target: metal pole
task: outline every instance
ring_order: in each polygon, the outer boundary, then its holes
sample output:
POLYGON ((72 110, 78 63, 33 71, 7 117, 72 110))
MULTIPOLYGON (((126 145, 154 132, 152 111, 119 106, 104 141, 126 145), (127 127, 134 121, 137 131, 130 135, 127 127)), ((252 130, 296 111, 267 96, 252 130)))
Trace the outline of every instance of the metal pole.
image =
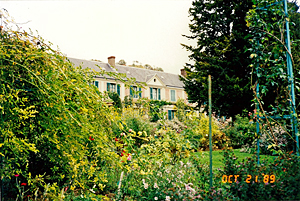
POLYGON ((291 97, 292 117, 292 127, 295 134, 296 142, 296 152, 299 157, 299 141, 298 136, 297 119, 295 103, 295 98, 294 83, 293 70, 291 56, 290 57, 291 52, 290 41, 289 24, 288 15, 287 0, 284 0, 284 9, 286 17, 286 44, 288 51, 286 54, 287 58, 287 67, 288 77, 290 85, 290 93, 291 97))
MULTIPOLYGON (((260 146, 260 135, 259 120, 259 114, 258 116, 259 108, 258 103, 256 103, 256 110, 257 114, 256 118, 257 116, 256 125, 257 141, 257 164, 260 164, 260 159, 259 155, 260 149, 259 150, 260 146)), ((257 99, 259 95, 259 84, 258 82, 256 87, 257 99)))
POLYGON ((210 154, 209 152, 210 159, 209 157, 210 163, 210 188, 212 188, 212 117, 211 112, 212 114, 211 109, 212 105, 211 96, 211 75, 209 75, 208 80, 209 89, 208 91, 209 107, 209 146, 210 154))
MULTIPOLYGON (((257 116, 256 125, 257 141, 257 164, 260 164, 260 159, 259 155, 260 149, 259 150, 260 146, 260 136, 259 119, 259 114, 258 116, 259 110, 259 105, 258 101, 257 99, 256 107, 257 116)), ((257 77, 256 93, 256 96, 258 100, 259 97, 259 80, 257 77)), ((257 61, 256 67, 257 75, 259 71, 259 69, 258 71, 259 65, 259 64, 257 61)), ((257 44, 259 47, 259 40, 257 40, 257 44)), ((258 62, 258 59, 257 60, 258 62)))

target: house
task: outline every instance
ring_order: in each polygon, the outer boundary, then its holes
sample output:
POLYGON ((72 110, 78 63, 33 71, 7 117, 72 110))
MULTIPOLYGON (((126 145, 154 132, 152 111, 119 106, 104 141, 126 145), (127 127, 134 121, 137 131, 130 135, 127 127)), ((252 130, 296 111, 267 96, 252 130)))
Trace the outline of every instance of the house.
MULTIPOLYGON (((179 76, 185 76, 185 72, 182 68, 181 75, 178 75, 164 72, 145 69, 132 67, 121 65, 116 65, 114 56, 110 56, 112 57, 108 57, 108 63, 71 58, 67 58, 76 66, 80 65, 84 68, 90 68, 96 71, 100 71, 99 67, 107 72, 124 73, 129 78, 135 78, 137 83, 141 83, 143 82, 147 84, 144 88, 139 88, 138 86, 134 86, 126 88, 125 84, 113 78, 106 75, 102 76, 96 76, 95 79, 94 84, 101 92, 108 91, 112 91, 118 93, 121 99, 124 100, 125 96, 131 96, 135 102, 139 98, 147 98, 151 100, 162 100, 175 103, 179 98, 184 99, 185 103, 190 105, 188 102, 186 93, 184 90, 184 85, 182 81, 180 81, 179 76), (137 91, 142 93, 134 93, 133 90, 137 91)), ((174 116, 174 106, 165 106, 163 111, 168 111, 169 115, 174 116)))

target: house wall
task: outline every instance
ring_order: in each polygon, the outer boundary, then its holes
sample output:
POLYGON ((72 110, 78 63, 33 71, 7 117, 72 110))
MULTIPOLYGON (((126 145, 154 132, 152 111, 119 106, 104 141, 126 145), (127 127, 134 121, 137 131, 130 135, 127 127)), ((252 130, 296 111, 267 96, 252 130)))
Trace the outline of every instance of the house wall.
MULTIPOLYGON (((157 78, 156 82, 152 81, 155 79, 152 79, 150 83, 147 84, 149 85, 144 87, 146 88, 141 88, 142 92, 142 98, 146 98, 150 99, 150 87, 156 88, 160 88, 161 90, 161 100, 167 101, 171 102, 171 97, 170 90, 175 90, 175 92, 176 102, 179 98, 183 98, 185 103, 188 104, 187 97, 188 97, 186 93, 183 89, 173 88, 167 87, 162 85, 162 84, 157 78), (151 82, 151 86, 150 84, 151 82)), ((106 91, 107 91, 107 83, 113 83, 120 84, 120 96, 121 100, 124 100, 125 96, 130 96, 130 90, 129 88, 125 88, 125 84, 123 83, 119 83, 113 80, 108 80, 99 78, 95 78, 95 80, 99 82, 99 91, 103 92, 106 91)), ((135 97, 134 100, 137 100, 135 97)))
POLYGON ((176 90, 175 94, 176 92, 176 101, 181 98, 181 99, 184 98, 183 93, 182 94, 183 90, 176 90))
POLYGON ((170 89, 167 88, 165 91, 165 95, 166 101, 169 101, 170 99, 170 89))

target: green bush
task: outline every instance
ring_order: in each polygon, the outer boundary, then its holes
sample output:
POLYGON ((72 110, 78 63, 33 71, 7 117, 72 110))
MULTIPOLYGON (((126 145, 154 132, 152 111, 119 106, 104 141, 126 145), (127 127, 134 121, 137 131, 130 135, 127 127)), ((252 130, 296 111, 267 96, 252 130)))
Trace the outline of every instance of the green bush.
POLYGON ((230 143, 229 146, 235 149, 240 148, 244 145, 252 145, 255 139, 256 128, 256 124, 252 121, 251 120, 250 122, 248 117, 241 117, 240 115, 236 115, 235 120, 233 123, 233 125, 229 125, 224 128, 223 131, 228 138, 230 139, 230 143))
POLYGON ((122 110, 122 103, 119 95, 115 92, 108 92, 108 94, 109 98, 113 100, 113 105, 117 110, 121 112, 122 110))

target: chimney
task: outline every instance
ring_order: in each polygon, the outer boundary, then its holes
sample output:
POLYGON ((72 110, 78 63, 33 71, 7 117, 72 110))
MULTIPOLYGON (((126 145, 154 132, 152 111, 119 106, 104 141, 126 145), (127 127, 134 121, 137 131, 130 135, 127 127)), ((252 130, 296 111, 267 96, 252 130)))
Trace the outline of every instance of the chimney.
POLYGON ((108 62, 110 65, 111 66, 115 67, 115 56, 111 56, 109 57, 108 58, 108 62))
POLYGON ((184 78, 185 76, 186 78, 187 74, 184 68, 179 70, 181 71, 181 74, 184 78))

